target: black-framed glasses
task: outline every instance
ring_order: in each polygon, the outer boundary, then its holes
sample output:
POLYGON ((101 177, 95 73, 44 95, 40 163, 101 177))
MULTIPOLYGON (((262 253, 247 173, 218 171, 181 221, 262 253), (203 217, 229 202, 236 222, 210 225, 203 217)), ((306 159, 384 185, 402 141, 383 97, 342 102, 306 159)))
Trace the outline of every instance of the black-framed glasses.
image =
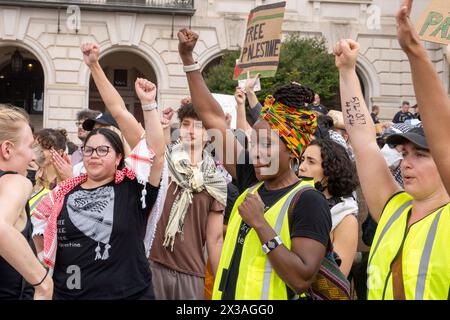
POLYGON ((92 156, 94 151, 96 152, 97 156, 101 157, 105 157, 109 152, 111 147, 110 146, 102 145, 95 148, 88 146, 82 147, 81 150, 82 152, 84 157, 87 157, 92 156))

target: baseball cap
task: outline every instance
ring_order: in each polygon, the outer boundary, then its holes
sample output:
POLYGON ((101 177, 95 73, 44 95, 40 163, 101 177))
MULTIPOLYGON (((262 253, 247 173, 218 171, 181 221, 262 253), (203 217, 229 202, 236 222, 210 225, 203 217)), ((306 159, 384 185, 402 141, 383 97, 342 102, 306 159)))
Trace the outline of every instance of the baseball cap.
POLYGON ((319 105, 314 105, 312 104, 309 106, 310 110, 311 111, 315 111, 320 113, 324 115, 327 115, 329 111, 328 110, 326 107, 321 104, 319 105))
POLYGON ((83 129, 87 131, 92 131, 96 123, 103 124, 101 125, 113 126, 119 129, 119 127, 117 123, 110 113, 108 112, 104 112, 98 116, 94 119, 88 119, 83 122, 83 129))
POLYGON ((424 127, 415 127, 404 133, 396 133, 391 135, 386 139, 386 143, 394 145, 398 145, 403 144, 407 141, 411 142, 419 148, 429 150, 429 148, 425 135, 423 128, 424 127))

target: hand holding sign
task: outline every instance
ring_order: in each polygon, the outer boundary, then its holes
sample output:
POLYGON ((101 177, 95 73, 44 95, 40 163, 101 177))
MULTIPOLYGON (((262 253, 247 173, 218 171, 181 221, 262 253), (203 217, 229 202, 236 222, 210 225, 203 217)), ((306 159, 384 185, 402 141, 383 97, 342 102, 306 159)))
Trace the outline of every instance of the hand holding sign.
POLYGON ((250 72, 248 72, 247 76, 249 77, 246 79, 238 80, 239 87, 246 93, 257 92, 261 90, 261 85, 259 77, 260 76, 259 72, 254 78, 250 78, 250 72))
POLYGON ((245 89, 246 92, 254 91, 258 91, 259 88, 260 91, 260 83, 259 78, 260 74, 258 72, 254 78, 250 78, 246 80, 245 89), (256 88, 257 86, 258 88, 256 88))

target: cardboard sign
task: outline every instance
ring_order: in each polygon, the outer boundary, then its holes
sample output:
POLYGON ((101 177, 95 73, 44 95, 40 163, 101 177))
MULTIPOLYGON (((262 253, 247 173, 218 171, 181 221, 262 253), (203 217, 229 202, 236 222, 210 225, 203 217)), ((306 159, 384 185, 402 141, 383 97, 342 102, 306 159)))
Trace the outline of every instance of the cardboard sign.
POLYGON ((231 123, 230 127, 233 129, 236 129, 237 123, 237 112, 236 108, 237 104, 234 95, 230 95, 220 94, 213 93, 212 95, 222 108, 226 116, 227 113, 231 115, 231 123))
POLYGON ((283 21, 286 2, 281 2, 257 7, 249 13, 244 43, 241 52, 239 62, 236 66, 234 71, 233 80, 239 80, 246 79, 249 70, 251 78, 260 72, 261 78, 274 76, 278 67, 282 33, 281 29, 283 21))
POLYGON ((426 10, 422 15, 419 21, 416 26, 416 29, 421 39, 427 41, 443 44, 450 44, 450 0, 433 0, 432 2, 426 10))
MULTIPOLYGON (((238 85, 241 89, 245 91, 246 83, 247 83, 247 79, 243 79, 238 81, 238 85)), ((258 78, 253 89, 254 92, 257 92, 261 90, 261 86, 260 79, 258 78)))

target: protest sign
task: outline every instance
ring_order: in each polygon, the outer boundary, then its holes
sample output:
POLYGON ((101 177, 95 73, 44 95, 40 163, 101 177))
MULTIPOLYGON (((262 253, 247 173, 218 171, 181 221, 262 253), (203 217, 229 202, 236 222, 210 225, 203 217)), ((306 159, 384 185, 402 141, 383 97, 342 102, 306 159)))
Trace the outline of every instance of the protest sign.
POLYGON ((230 95, 220 94, 213 93, 212 95, 222 108, 225 114, 225 116, 228 112, 231 116, 231 128, 236 129, 237 122, 236 121, 237 113, 236 108, 237 104, 234 95, 230 95))
POLYGON ((443 44, 450 44, 450 0, 433 0, 432 2, 424 12, 416 25, 416 29, 421 39, 427 41, 443 44))
POLYGON ((244 44, 241 51, 239 62, 236 66, 234 72, 233 79, 238 80, 247 79, 247 72, 250 72, 251 78, 260 72, 261 78, 274 76, 278 67, 282 33, 281 29, 283 21, 286 2, 280 2, 272 4, 257 7, 251 11, 248 18, 244 44))
MULTIPOLYGON (((238 85, 241 89, 245 91, 246 83, 247 83, 247 79, 243 79, 238 81, 238 85)), ((254 92, 257 92, 261 90, 261 86, 260 79, 258 78, 253 89, 254 92)))

